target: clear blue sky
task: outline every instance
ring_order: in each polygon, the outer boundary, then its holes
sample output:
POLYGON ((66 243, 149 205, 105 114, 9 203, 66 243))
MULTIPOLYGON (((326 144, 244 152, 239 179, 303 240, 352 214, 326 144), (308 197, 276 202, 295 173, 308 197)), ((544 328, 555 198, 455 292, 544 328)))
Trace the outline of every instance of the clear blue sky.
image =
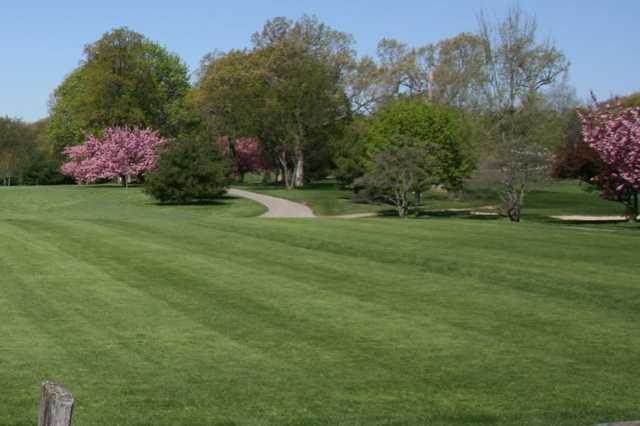
MULTIPOLYGON (((476 13, 481 10, 502 14, 513 1, 506 0, 239 0, 222 2, 214 0, 110 0, 98 2, 84 0, 26 1, 3 3, 0 13, 0 116, 6 115, 32 121, 47 116, 49 94, 81 60, 83 46, 98 39, 105 32, 117 26, 127 26, 164 45, 181 56, 193 71, 206 52, 248 46, 252 33, 260 28, 267 19, 276 16, 296 18, 305 13, 315 15, 335 28, 350 33, 355 37, 359 54, 372 54, 381 37, 391 37, 415 45, 438 41, 464 31, 474 31, 477 27, 476 13)), ((580 98, 586 98, 591 89, 600 97, 627 94, 640 89, 640 0, 521 0, 520 4, 524 10, 537 16, 542 35, 552 37, 572 62, 571 80, 580 98)))

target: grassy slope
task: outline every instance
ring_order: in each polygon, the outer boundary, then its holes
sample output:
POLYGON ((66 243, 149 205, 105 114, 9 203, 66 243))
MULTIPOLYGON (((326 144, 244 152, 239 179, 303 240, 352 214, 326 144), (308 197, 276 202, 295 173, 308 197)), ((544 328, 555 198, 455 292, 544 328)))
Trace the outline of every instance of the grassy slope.
POLYGON ((640 290, 637 261, 640 234, 634 229, 593 231, 538 223, 509 224, 501 220, 440 219, 399 221, 391 219, 294 221, 252 219, 262 208, 243 200, 228 200, 216 206, 160 207, 152 205, 134 188, 0 188, 0 384, 0 425, 31 425, 36 415, 37 386, 44 378, 57 378, 77 393, 77 425, 151 424, 158 425, 305 424, 410 424, 587 425, 607 420, 639 418, 637 370, 640 366, 640 290))

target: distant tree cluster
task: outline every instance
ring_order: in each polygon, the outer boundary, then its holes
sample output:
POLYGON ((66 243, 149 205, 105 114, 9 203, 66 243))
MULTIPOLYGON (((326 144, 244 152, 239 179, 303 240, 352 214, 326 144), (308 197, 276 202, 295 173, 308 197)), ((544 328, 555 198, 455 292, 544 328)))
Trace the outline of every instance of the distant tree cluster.
POLYGON ((65 183, 65 177, 58 171, 59 163, 52 153, 46 137, 46 121, 41 121, 29 124, 19 120, 6 117, 0 117, 0 184, 5 186, 18 185, 32 185, 65 183))

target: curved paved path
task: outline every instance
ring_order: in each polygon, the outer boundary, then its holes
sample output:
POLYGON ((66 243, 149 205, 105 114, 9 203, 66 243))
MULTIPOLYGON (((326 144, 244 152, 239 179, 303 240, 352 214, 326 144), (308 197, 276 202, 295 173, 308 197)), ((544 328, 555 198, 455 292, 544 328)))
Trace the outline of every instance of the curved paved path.
POLYGON ((290 201, 285 199, 270 196, 232 188, 228 190, 228 194, 253 200, 267 207, 268 211, 259 217, 270 218, 312 218, 316 217, 312 211, 308 206, 290 201))

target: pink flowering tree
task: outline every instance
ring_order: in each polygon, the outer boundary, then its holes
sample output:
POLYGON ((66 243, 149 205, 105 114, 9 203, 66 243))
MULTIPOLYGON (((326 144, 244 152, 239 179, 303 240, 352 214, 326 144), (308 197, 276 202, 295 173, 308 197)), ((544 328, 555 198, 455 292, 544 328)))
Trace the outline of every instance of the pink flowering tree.
POLYGON ((233 140, 226 138, 221 138, 220 143, 224 150, 230 157, 233 163, 235 171, 239 176, 241 181, 244 181, 244 176, 246 173, 263 171, 267 169, 261 147, 259 143, 256 139, 248 138, 240 138, 233 140))
POLYGON ((106 129, 102 137, 89 136, 85 143, 77 146, 68 147, 63 151, 69 160, 61 166, 61 173, 74 177, 78 183, 92 183, 99 180, 119 178, 125 188, 132 178, 140 176, 154 169, 159 147, 166 144, 167 140, 162 138, 157 131, 150 129, 133 129, 117 127, 106 129))
POLYGON ((628 214, 633 220, 638 220, 639 209, 638 200, 638 194, 640 190, 640 107, 625 107, 618 103, 596 103, 594 97, 594 106, 578 112, 581 120, 584 140, 598 155, 607 166, 604 172, 593 178, 594 183, 600 188, 604 197, 622 202, 627 206, 628 214))

